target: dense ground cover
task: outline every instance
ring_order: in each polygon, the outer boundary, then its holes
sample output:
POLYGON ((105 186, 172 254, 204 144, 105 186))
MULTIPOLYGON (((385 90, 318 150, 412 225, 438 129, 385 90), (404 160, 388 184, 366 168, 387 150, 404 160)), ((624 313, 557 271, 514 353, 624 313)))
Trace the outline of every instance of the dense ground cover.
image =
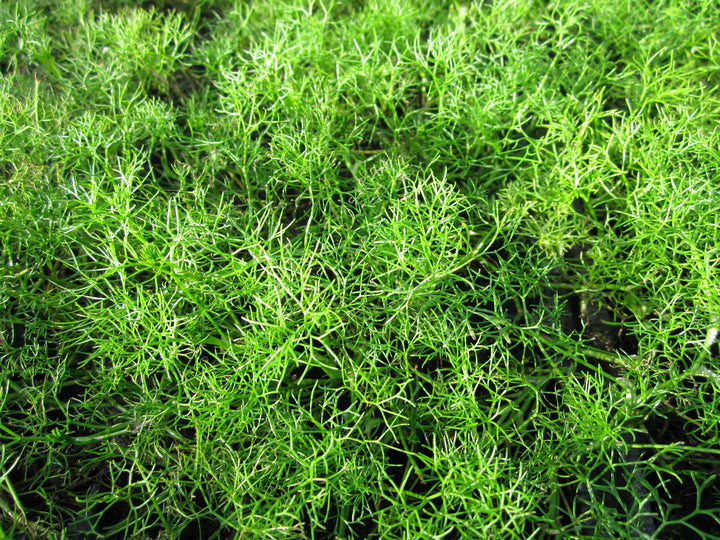
POLYGON ((555 1, 325 0, 166 2, 9 0, 0 4, 0 529, 13 538, 620 538, 717 538, 720 534, 720 374, 717 335, 720 319, 720 129, 720 22, 714 1, 567 0, 555 1))

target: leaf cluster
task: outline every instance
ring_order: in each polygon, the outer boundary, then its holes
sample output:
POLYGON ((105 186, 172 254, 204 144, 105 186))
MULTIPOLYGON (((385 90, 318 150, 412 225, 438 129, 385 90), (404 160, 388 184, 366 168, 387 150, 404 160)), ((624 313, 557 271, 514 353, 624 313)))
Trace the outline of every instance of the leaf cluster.
POLYGON ((718 187, 720 94, 717 19, 712 2, 591 0, 483 2, 404 0, 165 1, 154 5, 126 0, 23 0, 0 4, 0 532, 11 536, 95 538, 375 538, 716 537, 720 535, 718 326, 720 320, 718 187))

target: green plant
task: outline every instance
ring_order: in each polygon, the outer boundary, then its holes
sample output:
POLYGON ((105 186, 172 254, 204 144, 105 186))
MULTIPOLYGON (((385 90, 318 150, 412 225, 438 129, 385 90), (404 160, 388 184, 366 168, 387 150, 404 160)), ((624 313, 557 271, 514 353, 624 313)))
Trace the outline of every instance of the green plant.
POLYGON ((718 324, 720 319, 718 191, 718 43, 712 2, 641 1, 471 2, 412 0, 164 3, 154 10, 135 2, 64 1, 57 7, 31 0, 0 5, 0 355, 0 532, 11 537, 212 538, 516 538, 575 537, 712 538, 719 535, 718 324))

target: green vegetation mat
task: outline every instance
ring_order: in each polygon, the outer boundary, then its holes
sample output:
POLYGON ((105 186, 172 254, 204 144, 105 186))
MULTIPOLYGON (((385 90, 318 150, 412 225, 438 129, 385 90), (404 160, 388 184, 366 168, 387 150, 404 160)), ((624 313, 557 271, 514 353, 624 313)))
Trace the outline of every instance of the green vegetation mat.
POLYGON ((326 0, 189 1, 3 0, 0 11, 0 534, 13 538, 310 538, 443 539, 464 538, 720 538, 720 168, 720 14, 715 0, 560 0, 556 1, 326 0))

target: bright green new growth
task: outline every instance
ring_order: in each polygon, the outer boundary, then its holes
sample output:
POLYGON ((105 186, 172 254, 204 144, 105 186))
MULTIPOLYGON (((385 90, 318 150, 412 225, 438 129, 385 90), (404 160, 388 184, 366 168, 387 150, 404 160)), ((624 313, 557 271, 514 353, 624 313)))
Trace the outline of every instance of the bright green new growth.
POLYGON ((720 220, 717 178, 720 161, 720 52, 715 2, 593 0, 469 2, 427 0, 202 2, 167 0, 153 9, 126 0, 13 0, 0 6, 0 532, 13 537, 144 538, 714 538, 720 535, 720 370, 716 337, 720 321, 720 220))

